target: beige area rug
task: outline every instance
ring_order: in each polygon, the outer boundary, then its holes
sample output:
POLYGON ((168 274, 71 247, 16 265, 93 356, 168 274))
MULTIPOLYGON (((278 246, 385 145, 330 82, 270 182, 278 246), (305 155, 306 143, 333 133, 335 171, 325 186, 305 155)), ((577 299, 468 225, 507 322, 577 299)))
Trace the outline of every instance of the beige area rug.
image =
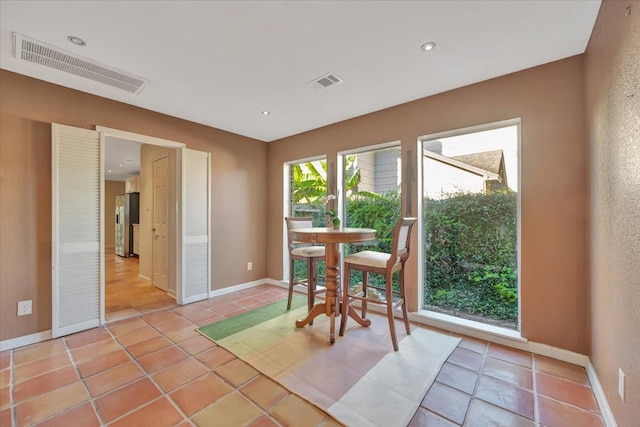
POLYGON ((350 319, 344 337, 337 336, 334 346, 328 343, 329 319, 325 316, 316 317, 312 326, 296 329, 294 320, 304 318, 307 312, 305 297, 297 298, 291 311, 286 311, 286 301, 281 301, 235 317, 201 328, 200 332, 247 363, 293 392, 313 403, 347 426, 407 426, 447 358, 459 343, 460 339, 413 325, 411 335, 406 335, 402 323, 397 321, 399 352, 393 351, 386 317, 372 313, 368 316, 372 323, 371 327, 363 328, 350 319))

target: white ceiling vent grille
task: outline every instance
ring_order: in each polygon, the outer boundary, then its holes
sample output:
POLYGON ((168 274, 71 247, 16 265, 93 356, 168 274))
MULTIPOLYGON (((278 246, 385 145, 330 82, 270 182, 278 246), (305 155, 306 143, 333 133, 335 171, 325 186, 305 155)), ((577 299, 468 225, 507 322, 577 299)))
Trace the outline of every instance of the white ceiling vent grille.
POLYGON ((339 84, 344 81, 334 73, 330 72, 316 79, 312 82, 313 86, 317 89, 323 89, 339 84))
POLYGON ((133 93, 139 93, 149 80, 116 70, 108 66, 61 49, 21 35, 14 32, 15 54, 16 58, 31 62, 95 81, 133 93))

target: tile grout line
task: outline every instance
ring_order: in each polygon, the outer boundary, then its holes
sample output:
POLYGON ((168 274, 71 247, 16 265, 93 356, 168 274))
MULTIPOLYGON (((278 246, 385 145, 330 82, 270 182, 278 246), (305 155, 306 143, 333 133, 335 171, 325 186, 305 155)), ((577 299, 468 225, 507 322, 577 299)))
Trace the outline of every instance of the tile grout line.
POLYGON ((537 389, 536 368, 536 362, 535 358, 532 353, 531 357, 532 361, 532 384, 534 395, 533 394, 534 402, 534 423, 536 427, 540 426, 539 402, 537 389))
MULTIPOLYGON (((98 399, 115 391, 120 390, 133 383, 142 379, 143 378, 139 378, 115 388, 94 398, 86 383, 86 378, 82 377, 72 352, 68 345, 67 338, 63 336, 63 340, 68 351, 71 362, 79 377, 79 380, 86 390, 89 397, 88 401, 90 402, 100 422, 100 426, 105 426, 114 422, 135 411, 134 410, 130 411, 115 419, 109 422, 104 421, 104 417, 97 404, 98 399)), ((89 376, 87 378, 115 369, 127 363, 127 362, 117 365, 89 376)), ((111 330, 104 326, 111 337, 120 347, 123 347, 111 330)), ((162 397, 161 395, 160 397, 135 408, 136 410, 146 406, 150 403, 154 402, 162 397)), ((67 409, 64 412, 82 405, 84 402, 67 409)), ((94 344, 105 340, 99 340, 92 343, 84 344, 87 345, 94 344)), ((45 421, 59 414, 56 414, 41 421, 45 421)), ((140 366, 141 369, 146 375, 146 371, 140 366)), ((137 362, 134 357, 132 361, 137 362)), ((85 346, 80 346, 80 348, 85 346)))
MULTIPOLYGON (((246 398, 252 403, 260 410, 262 414, 270 419, 280 425, 281 424, 272 418, 269 413, 265 410, 255 401, 247 395, 241 390, 241 387, 252 382, 261 375, 265 376, 258 371, 258 375, 255 377, 236 387, 236 386, 220 375, 214 369, 209 367, 205 365, 206 368, 209 369, 210 373, 218 378, 225 383, 230 385, 233 389, 246 398)), ((188 420, 190 421, 199 413, 207 407, 212 404, 209 404, 195 413, 188 420)), ((227 319, 226 315, 221 314, 211 309, 208 309, 224 318, 219 320, 227 319)), ((225 366, 230 363, 234 360, 238 360, 243 361, 234 355, 234 359, 220 366, 225 366)), ((185 387, 195 381, 195 379, 188 383, 176 389, 177 390, 185 387)), ((193 357, 199 362, 205 364, 199 360, 195 355, 190 355, 193 357)), ((181 313, 175 313, 180 316, 186 319, 181 313)), ((215 343, 216 347, 223 348, 216 344, 215 343)), ((281 399, 278 402, 282 401, 286 396, 281 399)), ((204 350, 201 352, 208 351, 204 350)), ((198 328, 200 327, 198 324, 198 328)))
MULTIPOLYGON (((68 356, 77 375, 80 382, 83 386, 89 398, 89 402, 93 409, 102 426, 103 424, 101 414, 98 407, 96 402, 86 384, 85 380, 82 376, 77 363, 69 345, 67 341, 67 336, 61 338, 66 348, 67 348, 68 356)), ((81 404, 77 405, 76 407, 83 405, 81 404)), ((59 415, 55 414, 54 416, 59 415)), ((73 408, 69 408, 68 410, 73 408)))
POLYGON ((503 408, 504 409, 527 420, 529 420, 537 427, 540 425, 536 420, 536 410, 537 394, 535 386, 534 354, 532 352, 528 352, 524 351, 529 354, 531 364, 531 368, 528 368, 514 361, 503 359, 495 356, 487 356, 517 366, 527 369, 531 369, 532 386, 531 390, 528 389, 520 384, 512 383, 501 378, 497 377, 487 374, 488 377, 496 379, 508 383, 517 388, 523 390, 527 391, 531 391, 533 399, 533 420, 523 415, 509 409, 503 408))
POLYGON ((462 425, 465 425, 469 420, 468 418, 470 414, 471 407, 475 400, 479 400, 476 396, 480 383, 481 377, 482 379, 485 364, 488 357, 490 342, 485 342, 484 350, 482 354, 482 361, 478 372, 478 376, 477 381, 474 387, 474 389, 471 395, 471 399, 464 418, 462 425))
MULTIPOLYGON (((258 408, 261 410, 262 414, 279 425, 283 425, 278 420, 274 419, 268 411, 275 406, 294 393, 283 387, 286 391, 288 393, 277 401, 268 409, 263 409, 260 404, 253 399, 244 392, 241 387, 249 384, 257 380, 261 376, 273 381, 272 379, 267 376, 256 369, 252 367, 258 374, 253 378, 247 381, 240 386, 236 388, 236 392, 237 391, 251 402, 258 408)), ((226 381, 223 377, 222 381, 226 381)), ((237 360, 242 360, 240 359, 236 357, 237 360)), ((323 420, 327 418, 325 417, 323 420)), ((254 419, 252 422, 256 420, 254 419)))
MULTIPOLYGON (((160 400, 166 396, 162 395, 156 398, 149 401, 141 405, 134 408, 127 412, 120 415, 107 423, 101 423, 102 426, 107 426, 112 425, 118 422, 141 409, 146 407, 160 400)), ((185 421, 185 419, 178 421, 175 425, 185 421)), ((140 380, 135 380, 138 381, 140 380)))
MULTIPOLYGON (((67 337, 59 337, 64 344, 66 353, 69 358, 71 365, 78 376, 78 380, 37 395, 35 395, 20 403, 21 405, 31 400, 38 398, 54 391, 72 384, 79 381, 87 393, 88 399, 68 408, 61 412, 53 414, 38 421, 34 424, 38 424, 54 418, 62 413, 75 409, 81 406, 85 403, 90 403, 100 421, 99 411, 98 412, 93 398, 86 385, 77 365, 67 341, 67 337)), ((17 417, 17 408, 19 405, 14 402, 13 407, 15 414, 14 426, 18 426, 17 417)), ((34 377, 24 381, 27 381, 40 377, 64 368, 58 368, 34 377)))
MULTIPOLYGON (((169 392, 165 392, 153 378, 151 373, 147 373, 145 369, 138 363, 137 358, 133 357, 126 348, 118 339, 107 325, 103 325, 109 335, 117 344, 130 358, 135 365, 138 366, 145 376, 147 376, 163 395, 141 406, 139 406, 133 410, 109 422, 110 424, 129 414, 158 400, 165 396, 167 396, 174 407, 182 414, 183 418, 180 422, 186 421, 191 423, 191 418, 184 413, 169 396, 169 392)), ((105 425, 102 414, 96 402, 101 396, 93 397, 86 383, 86 379, 82 375, 79 370, 78 363, 75 358, 67 340, 67 337, 60 337, 62 340, 65 347, 65 352, 78 376, 78 382, 81 382, 88 397, 87 401, 85 401, 64 410, 63 413, 83 405, 85 402, 89 402, 100 420, 102 425, 105 425)), ((10 410, 12 417, 12 424, 17 426, 17 406, 14 401, 13 393, 14 389, 13 385, 15 373, 15 365, 14 361, 15 357, 15 353, 13 349, 10 352, 10 395, 10 410)), ((167 337, 164 333, 156 328, 147 321, 139 314, 128 319, 120 319, 123 321, 134 320, 137 316, 149 326, 170 342, 171 342, 172 346, 176 346, 187 353, 191 359, 195 360, 200 364, 207 368, 209 372, 226 382, 226 380, 218 375, 215 371, 207 366, 193 355, 180 347, 179 343, 176 342, 167 337)), ((175 313, 172 306, 171 308, 163 308, 153 311, 158 312, 165 310, 173 312, 177 315, 187 320, 197 329, 198 325, 185 318, 179 313, 175 313)), ((141 379, 140 378, 109 391, 108 393, 103 393, 105 395, 121 389, 132 383, 141 379)), ((38 421, 38 423, 46 421, 60 414, 57 413, 38 421)), ((201 375, 178 388, 184 387, 202 377, 201 375)), ((115 369, 122 365, 115 366, 100 372, 107 372, 110 370, 115 369)), ((104 340, 93 341, 84 345, 89 345, 97 343, 104 340)), ((99 371, 88 377, 87 378, 91 377, 100 373, 99 371)), ((170 367, 170 365, 158 371, 159 372, 170 367)), ((31 397, 35 398, 42 395, 41 393, 40 395, 31 397)), ((260 407, 257 403, 250 399, 255 404, 260 407)), ((235 389, 239 391, 235 386, 231 385, 235 389)), ((263 410, 262 413, 268 416, 263 410)), ((76 347, 81 349, 82 346, 76 347)), ((156 351, 161 351, 162 349, 156 351)))
MULTIPOLYGON (((579 411, 591 414, 598 416, 604 425, 604 420, 599 406, 596 400, 597 411, 593 411, 582 407, 564 400, 550 396, 539 394, 546 399, 554 401, 566 406, 573 408, 579 411)), ((538 372, 543 375, 555 378, 559 380, 564 381, 571 383, 575 385, 586 387, 590 390, 591 395, 595 394, 589 382, 588 387, 576 381, 553 374, 542 371, 538 372)), ((539 409, 536 405, 536 415, 539 416, 539 409)), ((536 392, 536 404, 539 400, 537 390, 536 392)), ((534 383, 537 388, 537 382, 534 374, 534 383)), ((536 425, 543 426, 543 424, 539 423, 536 425)), ((535 359, 533 353, 532 355, 535 362, 535 359)))
MULTIPOLYGON (((178 412, 184 419, 175 424, 177 425, 185 421, 190 421, 190 419, 178 406, 173 400, 168 393, 164 391, 162 387, 156 382, 151 373, 147 372, 145 368, 138 362, 137 358, 130 354, 127 348, 119 341, 110 329, 109 332, 114 338, 118 344, 122 349, 141 370, 145 375, 156 387, 162 394, 158 398, 148 402, 145 404, 137 407, 125 414, 123 414, 110 422, 113 423, 117 420, 119 420, 130 414, 139 410, 165 397, 178 411, 178 412)), ((139 315, 137 317, 159 333, 166 339, 171 342, 174 346, 178 347, 178 344, 166 337, 164 333, 156 328, 139 315)), ((136 381, 134 381, 117 389, 121 389, 136 381)), ((158 310, 156 311, 165 310, 173 311, 169 308, 168 308, 158 310)), ((157 371, 158 373, 172 365, 166 367, 157 371)), ((164 349, 159 349, 158 352, 164 349)), ((185 350, 179 347, 183 351, 185 350)), ((152 352, 152 354, 157 352, 152 352)), ((109 392, 110 394, 113 390, 109 392)))
MULTIPOLYGON (((269 414, 268 410, 262 408, 260 404, 250 397, 244 393, 241 387, 254 381, 260 376, 264 376, 265 375, 256 370, 259 373, 255 377, 249 380, 237 387, 221 376, 213 369, 207 366, 208 369, 210 369, 212 374, 215 375, 223 381, 228 384, 232 387, 240 394, 246 398, 252 403, 261 411, 262 415, 275 422, 279 425, 282 425, 269 414)), ((208 309, 211 311, 222 317, 223 318, 217 321, 228 319, 226 315, 216 312, 212 309, 208 309)), ((242 360, 234 355, 234 360, 242 360)), ((277 401, 280 402, 286 398, 286 396, 277 401)), ((225 364, 220 366, 224 366, 233 361, 230 361, 225 364)), ((265 301, 261 301, 263 306, 266 301, 265 301)), ((219 347, 217 343, 215 347, 219 347)), ((292 393, 289 392, 287 396, 292 393)), ((198 413, 202 411, 200 410, 198 413)))
MULTIPOLYGON (((114 338, 124 351, 145 375, 156 387, 161 392, 161 396, 133 409, 130 411, 111 421, 112 424, 141 409, 150 405, 151 404, 164 398, 174 407, 183 418, 183 419, 179 421, 174 425, 178 425, 186 421, 191 424, 191 419, 173 400, 169 394, 169 392, 165 392, 161 386, 156 381, 148 371, 139 363, 137 358, 132 355, 129 351, 109 329, 109 333, 113 335, 114 338)), ((139 314, 136 316, 157 332, 163 337, 172 343, 172 345, 177 347, 189 354, 189 358, 193 356, 180 347, 177 343, 170 339, 161 331, 151 324, 139 314)), ((167 307, 144 314, 151 314, 165 310, 175 313, 172 308, 167 307)), ((119 390, 136 381, 139 381, 141 378, 122 386, 109 392, 110 393, 116 390, 119 390)), ((183 385, 185 386, 202 377, 197 377, 183 385)), ((159 349, 143 356, 142 357, 158 352, 165 349, 159 349)), ((171 365, 159 370, 155 373, 163 371, 164 369, 168 369, 171 365)), ((180 314, 176 313, 178 316, 182 317, 180 314)), ((122 320, 131 320, 132 318, 122 320)), ((200 363, 200 360, 195 359, 200 363)), ((164 348, 170 348, 169 346, 164 348)))
MULTIPOLYGON (((61 388, 73 384, 73 382, 55 388, 46 392, 35 395, 19 403, 16 403, 14 395, 15 389, 13 382, 15 379, 14 361, 15 349, 11 350, 12 360, 11 372, 12 376, 12 382, 10 396, 12 415, 12 425, 16 426, 18 425, 17 412, 18 406, 22 405, 30 401, 60 389, 61 388)), ((64 337, 59 337, 62 341, 65 348, 65 352, 69 358, 71 364, 78 376, 78 380, 74 382, 83 382, 74 361, 71 357, 69 348, 64 337)), ((21 382, 26 382, 65 368, 56 368, 27 379, 21 382)), ((36 422, 38 424, 53 418, 60 413, 55 413, 36 422)), ((86 402, 83 402, 65 409, 64 411, 74 409, 86 402)), ((46 359, 47 357, 35 360, 31 362, 25 363, 22 365, 27 365, 30 363, 36 363, 46 359)), ((34 423, 30 423, 32 426, 34 423)))
POLYGON ((9 410, 10 410, 12 426, 17 426, 17 406, 15 403, 14 395, 15 385, 15 349, 11 349, 10 352, 10 387, 9 393, 10 397, 9 402, 10 405, 9 410))
MULTIPOLYGON (((158 400, 162 397, 167 397, 168 401, 175 407, 184 418, 181 422, 185 421, 192 422, 193 417, 206 408, 202 408, 190 417, 180 408, 170 395, 170 392, 165 392, 159 384, 152 378, 152 374, 147 372, 138 362, 136 358, 131 355, 127 349, 118 340, 118 343, 123 349, 135 362, 163 394, 164 395, 144 405, 138 407, 134 410, 118 418, 117 420, 145 406, 158 400)), ((208 371, 210 373, 226 383, 242 394, 239 388, 230 383, 224 378, 219 375, 215 370, 206 365, 196 357, 185 350, 176 342, 167 337, 164 333, 146 320, 140 316, 136 316, 141 318, 147 325, 157 331, 159 334, 172 343, 172 346, 176 346, 187 353, 189 358, 194 360, 205 367, 208 371)), ((198 329, 199 326, 183 316, 182 314, 178 313, 172 308, 165 308, 164 310, 171 311, 181 318, 185 319, 198 329)), ((176 391, 183 388, 205 376, 205 374, 193 379, 171 391, 176 391)), ((163 350, 165 349, 160 349, 156 351, 143 356, 147 356, 163 350)), ((163 368, 154 373, 160 372, 170 367, 171 365, 163 368)), ((257 403, 250 399, 258 408, 262 409, 257 403)), ((262 411, 264 415, 269 415, 263 411, 262 411)), ((164 322, 172 321, 170 319, 164 322)), ((118 389, 125 387, 125 385, 118 389)), ((116 340, 118 339, 114 336, 116 340)), ((204 349, 201 353, 205 351, 204 349)), ((115 422, 116 420, 111 421, 115 422)))
MULTIPOLYGON (((283 425, 280 421, 276 419, 269 413, 269 409, 265 409, 257 402, 245 393, 242 389, 242 387, 256 380, 261 376, 273 381, 273 380, 256 369, 258 374, 253 378, 246 381, 238 386, 231 383, 225 378, 221 376, 213 369, 209 368, 214 376, 215 375, 227 384, 228 384, 241 395, 247 399, 259 409, 262 415, 252 421, 252 422, 261 417, 264 416, 279 426, 283 425)), ((274 403, 271 407, 272 408, 290 396, 296 394, 285 388, 284 388, 287 394, 274 403)), ((318 426, 328 419, 333 419, 327 412, 318 407, 326 416, 319 422, 318 426)), ((261 300, 261 305, 251 308, 253 309, 258 308, 273 302, 268 300, 261 300)), ((223 318, 216 321, 228 319, 227 315, 216 312, 212 309, 209 309, 223 318)), ((224 366, 236 360, 246 363, 241 359, 234 355, 234 359, 220 366, 224 366)), ((278 301, 283 299, 285 296, 279 296, 278 301)), ((258 297, 254 293, 251 297, 258 297)), ((216 347, 223 348, 221 347, 216 344, 216 347)), ((194 415, 202 411, 203 408, 194 415)), ((181 314, 177 313, 178 315, 182 316, 181 314)))

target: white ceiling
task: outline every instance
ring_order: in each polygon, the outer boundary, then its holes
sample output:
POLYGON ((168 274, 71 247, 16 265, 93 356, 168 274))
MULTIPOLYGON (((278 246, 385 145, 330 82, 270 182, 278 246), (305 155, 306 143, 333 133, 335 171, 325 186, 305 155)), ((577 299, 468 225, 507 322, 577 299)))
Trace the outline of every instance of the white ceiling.
POLYGON ((42 1, 0 1, 0 67, 21 74, 264 141, 276 140, 405 102, 585 52, 601 0, 461 1, 42 1), (44 42, 151 81, 138 95, 13 57, 13 32, 44 42), (345 82, 320 91, 308 83, 328 72, 336 73, 345 82), (419 49, 427 40, 437 43, 437 48, 427 54, 419 49), (84 47, 73 45, 66 38, 71 34, 87 41, 84 47), (261 114, 264 109, 272 112, 268 117, 261 114))
POLYGON ((128 176, 140 175, 140 153, 141 143, 113 137, 105 137, 105 179, 115 181, 124 181, 128 176))

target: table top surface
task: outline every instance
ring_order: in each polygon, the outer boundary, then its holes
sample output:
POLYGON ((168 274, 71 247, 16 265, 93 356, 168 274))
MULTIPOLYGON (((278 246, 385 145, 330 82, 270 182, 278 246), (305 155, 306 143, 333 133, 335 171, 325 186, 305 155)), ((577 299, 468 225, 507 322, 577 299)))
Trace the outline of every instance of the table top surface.
POLYGON ((306 242, 330 243, 333 242, 346 243, 373 240, 375 237, 376 230, 368 228, 354 228, 342 227, 338 229, 335 229, 331 227, 316 227, 312 228, 299 228, 288 231, 291 233, 295 240, 306 242))

